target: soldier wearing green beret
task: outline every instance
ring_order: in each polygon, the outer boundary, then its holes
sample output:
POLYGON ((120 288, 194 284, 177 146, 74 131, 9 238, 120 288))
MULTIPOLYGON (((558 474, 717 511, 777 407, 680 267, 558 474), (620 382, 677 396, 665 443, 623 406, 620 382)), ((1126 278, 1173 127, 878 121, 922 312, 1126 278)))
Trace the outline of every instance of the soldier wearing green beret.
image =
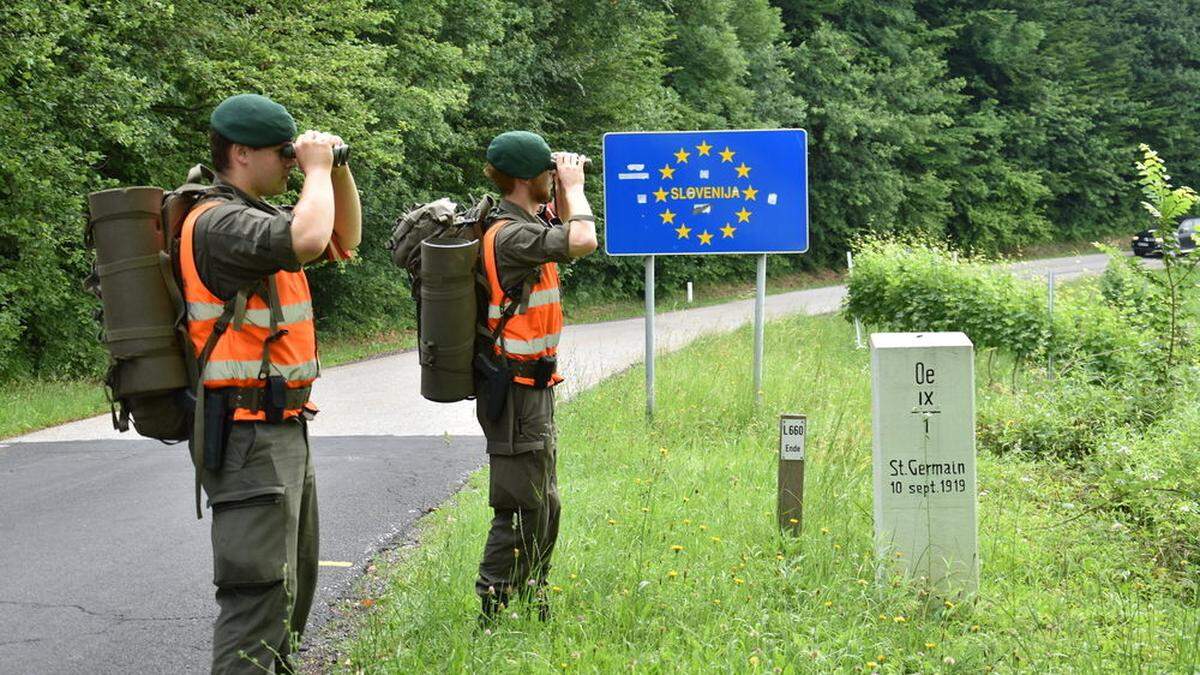
POLYGON ((485 173, 504 195, 481 242, 483 265, 491 288, 488 325, 496 343, 487 355, 509 384, 501 402, 494 389, 480 383, 477 390, 477 415, 486 439, 490 468, 489 503, 494 512, 475 587, 481 599, 481 621, 486 625, 518 594, 534 601, 543 620, 549 615, 544 590, 559 526, 560 505, 556 477, 557 446, 554 413, 554 386, 564 379, 557 371, 556 352, 563 324, 557 266, 593 252, 597 246, 595 223, 584 189, 584 156, 571 153, 552 153, 544 138, 528 131, 512 131, 498 135, 487 148, 485 173))
POLYGON ((343 144, 336 135, 310 130, 298 135, 294 119, 283 106, 261 95, 243 94, 225 99, 211 114, 211 154, 216 173, 212 191, 193 208, 184 224, 180 260, 192 341, 198 355, 210 349, 203 373, 205 451, 219 433, 217 466, 196 466, 212 512, 213 575, 219 612, 214 628, 212 671, 216 673, 290 671, 288 657, 306 623, 315 592, 318 566, 318 521, 314 470, 305 426, 316 410, 307 397, 318 370, 311 300, 303 265, 321 259, 347 259, 361 240, 361 206, 349 165, 334 166, 334 148, 343 144), (289 174, 297 166, 305 176, 295 208, 275 206, 265 199, 285 191, 289 174), (223 332, 214 327, 223 320, 229 325, 223 332))

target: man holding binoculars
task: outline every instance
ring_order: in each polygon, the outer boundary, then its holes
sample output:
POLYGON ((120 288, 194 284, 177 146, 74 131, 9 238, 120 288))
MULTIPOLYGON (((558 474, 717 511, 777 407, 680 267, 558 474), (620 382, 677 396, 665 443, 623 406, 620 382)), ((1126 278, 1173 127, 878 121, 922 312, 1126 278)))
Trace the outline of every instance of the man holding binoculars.
POLYGON ((527 131, 511 131, 498 135, 487 148, 485 173, 504 195, 482 239, 482 259, 490 290, 487 326, 494 344, 477 358, 477 416, 486 439, 490 465, 489 503, 494 512, 475 587, 481 599, 481 623, 486 625, 517 595, 532 600, 544 621, 550 608, 544 595, 550 560, 558 532, 560 508, 556 482, 556 432, 554 420, 554 386, 563 380, 557 371, 557 348, 563 324, 557 263, 566 263, 595 251, 597 244, 594 218, 584 191, 584 171, 588 158, 572 153, 552 153, 544 138, 527 131))
POLYGON ((287 658, 306 623, 315 592, 318 566, 318 523, 315 480, 305 424, 317 410, 309 401, 310 387, 319 374, 311 296, 303 265, 319 258, 347 259, 361 240, 361 209, 357 189, 348 164, 348 148, 336 135, 310 130, 297 136, 295 122, 284 107, 260 95, 244 94, 227 98, 211 113, 211 157, 217 173, 212 188, 194 204, 183 223, 178 259, 189 320, 189 335, 202 369, 205 394, 196 411, 204 421, 192 457, 204 457, 195 469, 211 506, 214 573, 219 614, 214 627, 213 673, 238 672, 291 671, 287 658), (298 165, 305 178, 295 208, 277 208, 263 200, 286 190, 289 173, 298 165))

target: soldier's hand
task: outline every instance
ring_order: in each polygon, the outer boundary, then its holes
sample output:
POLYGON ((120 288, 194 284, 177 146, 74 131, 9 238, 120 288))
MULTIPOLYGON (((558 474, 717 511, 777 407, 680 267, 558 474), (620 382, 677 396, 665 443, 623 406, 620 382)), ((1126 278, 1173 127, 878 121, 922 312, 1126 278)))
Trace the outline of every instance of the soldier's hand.
POLYGON ((577 187, 582 187, 584 183, 584 171, 583 167, 585 156, 575 153, 559 152, 552 154, 556 167, 558 187, 565 192, 577 187))
POLYGON ((333 161, 332 149, 334 144, 331 140, 338 137, 312 130, 308 130, 294 141, 295 156, 301 171, 307 174, 313 169, 330 171, 333 161))

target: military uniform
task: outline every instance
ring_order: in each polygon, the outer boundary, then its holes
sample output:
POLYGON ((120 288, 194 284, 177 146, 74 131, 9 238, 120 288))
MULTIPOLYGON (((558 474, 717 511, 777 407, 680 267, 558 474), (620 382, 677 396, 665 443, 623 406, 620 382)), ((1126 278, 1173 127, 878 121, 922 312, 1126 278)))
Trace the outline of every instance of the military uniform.
MULTIPOLYGON (((292 651, 292 638, 303 631, 313 601, 318 569, 318 515, 314 472, 303 414, 275 423, 236 420, 229 426, 220 470, 202 472, 202 483, 213 513, 212 534, 216 596, 220 612, 214 628, 213 672, 257 671, 239 652, 243 651, 265 666, 292 651)), ((202 213, 195 222, 193 250, 196 270, 203 285, 225 302, 242 290, 281 270, 295 272, 302 269, 291 244, 291 210, 277 208, 218 179, 215 183, 222 203, 202 213)), ((346 255, 331 244, 330 257, 346 255)))
MULTIPOLYGON (((479 568, 476 590, 481 597, 504 601, 516 591, 534 591, 544 586, 559 527, 560 506, 556 476, 556 432, 554 418, 554 388, 539 389, 515 383, 509 387, 502 414, 495 420, 489 419, 487 386, 477 385, 477 417, 486 437, 490 466, 489 503, 495 512, 479 568)), ((518 287, 539 266, 549 262, 568 262, 568 225, 549 222, 504 199, 493 216, 509 222, 495 236, 496 269, 503 288, 518 287)))

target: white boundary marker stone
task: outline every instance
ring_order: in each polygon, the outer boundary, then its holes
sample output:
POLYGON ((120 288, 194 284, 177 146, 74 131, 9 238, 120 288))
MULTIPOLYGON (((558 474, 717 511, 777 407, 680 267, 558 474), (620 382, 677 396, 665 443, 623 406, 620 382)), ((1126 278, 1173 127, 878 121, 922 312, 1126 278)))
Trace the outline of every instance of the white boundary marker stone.
POLYGON ((977 508, 973 344, 962 332, 939 333, 875 333, 870 336, 872 381, 875 550, 886 562, 880 572, 899 570, 912 578, 924 578, 930 586, 943 594, 972 593, 978 588, 977 508))

